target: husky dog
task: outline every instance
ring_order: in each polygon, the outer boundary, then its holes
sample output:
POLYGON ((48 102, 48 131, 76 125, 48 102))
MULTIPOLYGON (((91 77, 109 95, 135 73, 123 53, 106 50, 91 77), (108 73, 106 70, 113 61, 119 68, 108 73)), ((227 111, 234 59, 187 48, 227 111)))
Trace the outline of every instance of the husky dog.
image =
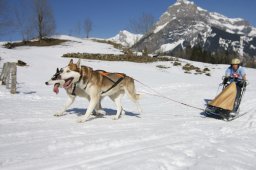
MULTIPOLYGON (((72 89, 69 84, 69 82, 65 82, 65 80, 63 80, 59 79, 61 71, 57 68, 56 72, 53 76, 49 81, 45 82, 46 85, 54 85, 53 91, 57 94, 59 93, 59 87, 65 89, 68 96, 68 99, 64 107, 58 112, 53 115, 56 116, 62 116, 64 113, 70 106, 74 101, 76 97, 76 96, 83 97, 89 100, 89 95, 82 90, 78 87, 79 88, 72 89)), ((96 117, 97 116, 104 114, 105 114, 105 112, 102 108, 101 105, 101 101, 96 105, 95 110, 96 117)))
MULTIPOLYGON (((130 98, 137 106, 140 113, 141 111, 140 107, 138 102, 140 95, 136 93, 134 79, 122 73, 110 73, 100 70, 93 70, 92 68, 85 66, 80 66, 80 58, 77 63, 73 63, 73 59, 71 59, 68 65, 60 70, 57 77, 57 80, 52 80, 57 86, 62 85, 67 91, 70 96, 71 101, 69 103, 73 104, 73 99, 75 95, 87 96, 89 100, 89 105, 86 112, 84 116, 82 116, 77 122, 85 122, 89 117, 94 109, 97 111, 101 109, 100 104, 100 99, 106 96, 109 96, 111 100, 115 102, 117 109, 116 114, 114 118, 115 120, 119 118, 123 109, 121 103, 121 99, 126 92, 130 98)), ((60 115, 67 109, 63 108, 65 109, 60 115)), ((71 106, 68 104, 65 106, 71 106)))

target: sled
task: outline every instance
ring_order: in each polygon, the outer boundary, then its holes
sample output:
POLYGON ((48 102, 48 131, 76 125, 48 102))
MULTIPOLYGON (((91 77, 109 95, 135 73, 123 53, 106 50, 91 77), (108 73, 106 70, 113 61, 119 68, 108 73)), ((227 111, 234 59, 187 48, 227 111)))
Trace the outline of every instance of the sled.
POLYGON ((237 85, 236 85, 238 80, 236 79, 229 78, 229 80, 227 84, 220 84, 221 87, 221 85, 223 86, 222 90, 223 89, 221 93, 215 97, 212 101, 208 102, 204 112, 206 116, 227 121, 230 121, 240 117, 239 111, 239 107, 242 100, 243 95, 246 89, 246 86, 244 82, 241 88, 240 94, 236 94, 237 92, 237 85))

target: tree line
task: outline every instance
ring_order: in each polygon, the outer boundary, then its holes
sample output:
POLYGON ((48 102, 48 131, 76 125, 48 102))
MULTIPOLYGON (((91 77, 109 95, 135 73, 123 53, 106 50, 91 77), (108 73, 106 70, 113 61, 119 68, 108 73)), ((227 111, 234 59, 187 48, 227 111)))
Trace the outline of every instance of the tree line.
MULTIPOLYGON (((204 50, 200 45, 192 47, 190 46, 186 47, 186 49, 182 49, 175 51, 175 52, 171 54, 174 55, 177 57, 194 61, 205 62, 203 63, 220 64, 230 64, 230 61, 234 58, 240 58, 239 54, 234 52, 230 52, 226 50, 214 52, 211 52, 204 50)), ((242 65, 253 68, 256 68, 256 66, 255 59, 251 57, 243 56, 243 61, 242 65)))

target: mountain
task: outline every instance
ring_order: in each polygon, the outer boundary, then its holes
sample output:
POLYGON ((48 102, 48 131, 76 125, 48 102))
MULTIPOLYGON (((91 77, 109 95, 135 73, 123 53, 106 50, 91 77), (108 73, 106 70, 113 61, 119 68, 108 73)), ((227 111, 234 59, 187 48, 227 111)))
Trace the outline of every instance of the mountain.
POLYGON ((126 47, 130 47, 136 43, 143 35, 139 34, 134 34, 129 32, 125 30, 121 31, 114 37, 107 39, 113 41, 117 43, 121 44, 126 47))
POLYGON ((140 39, 133 47, 136 50, 142 51, 146 47, 149 52, 154 53, 174 53, 179 50, 183 50, 189 46, 191 47, 198 46, 202 47, 205 51, 212 53, 223 51, 230 53, 236 53, 242 56, 256 57, 256 28, 251 25, 246 20, 239 18, 232 19, 215 12, 210 12, 197 6, 195 3, 187 0, 177 0, 177 2, 169 7, 167 11, 160 17, 160 19, 151 30, 140 39))

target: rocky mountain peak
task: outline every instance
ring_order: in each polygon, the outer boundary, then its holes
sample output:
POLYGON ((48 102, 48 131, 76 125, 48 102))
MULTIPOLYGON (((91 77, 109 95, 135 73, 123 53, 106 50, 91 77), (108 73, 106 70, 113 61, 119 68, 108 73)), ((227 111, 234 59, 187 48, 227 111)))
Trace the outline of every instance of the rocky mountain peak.
POLYGON ((162 25, 166 25, 171 22, 175 20, 179 20, 180 21, 186 19, 184 20, 190 21, 199 20, 203 20, 206 18, 203 16, 207 15, 207 11, 203 9, 196 6, 196 4, 194 4, 194 2, 186 0, 177 0, 177 2, 169 7, 167 11, 161 16, 159 21, 157 22, 155 26, 157 27, 162 25))
POLYGON ((250 23, 243 19, 239 18, 229 18, 221 14, 214 12, 210 12, 198 6, 194 2, 187 0, 177 0, 173 5, 169 6, 166 12, 162 14, 159 20, 151 31, 144 35, 139 42, 134 45, 134 48, 138 50, 142 50, 146 47, 149 52, 170 52, 178 48, 179 50, 184 49, 187 47, 201 46, 204 50, 212 53, 221 51, 225 51, 237 53, 242 56, 244 55, 256 57, 256 28, 250 25, 250 23))
POLYGON ((125 30, 121 31, 114 37, 107 39, 113 41, 117 43, 121 44, 126 47, 129 47, 135 44, 143 35, 139 34, 134 34, 129 32, 125 30))

